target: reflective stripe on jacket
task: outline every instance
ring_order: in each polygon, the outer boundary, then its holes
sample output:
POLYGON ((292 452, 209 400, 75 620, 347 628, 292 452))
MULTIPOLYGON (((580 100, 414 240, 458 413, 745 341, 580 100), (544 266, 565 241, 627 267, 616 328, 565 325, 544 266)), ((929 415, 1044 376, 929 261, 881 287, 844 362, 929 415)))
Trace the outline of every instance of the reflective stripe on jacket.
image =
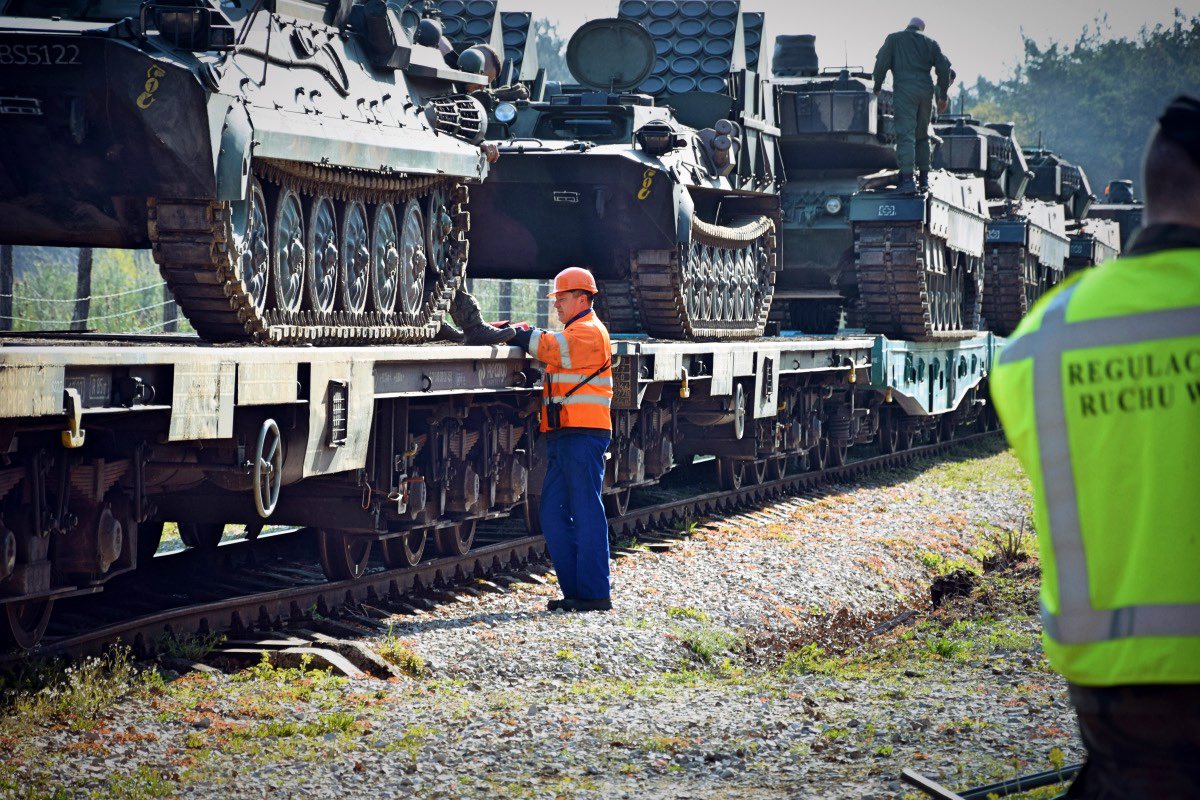
POLYGON ((548 428, 544 405, 551 400, 561 403, 560 428, 587 428, 612 430, 610 412, 613 393, 612 366, 607 366, 587 383, 577 389, 567 398, 566 394, 602 366, 611 361, 611 345, 607 330, 592 310, 572 320, 562 332, 535 330, 531 335, 528 349, 532 356, 546 364, 541 421, 541 431, 546 432, 548 428))
POLYGON ((1022 323, 1002 353, 992 375, 992 395, 1009 440, 1031 480, 1042 570, 1041 603, 1046 652, 1051 664, 1071 682, 1086 686, 1200 682, 1200 245, 1117 260, 1082 274, 1044 299, 1022 323))

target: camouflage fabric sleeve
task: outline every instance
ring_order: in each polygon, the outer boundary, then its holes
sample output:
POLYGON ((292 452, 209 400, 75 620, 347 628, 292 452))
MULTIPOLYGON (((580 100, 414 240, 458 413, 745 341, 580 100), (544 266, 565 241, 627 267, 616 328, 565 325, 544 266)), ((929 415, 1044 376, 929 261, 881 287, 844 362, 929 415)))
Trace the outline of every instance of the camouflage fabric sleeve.
POLYGON ((951 81, 951 63, 942 52, 939 45, 933 41, 933 60, 937 78, 937 96, 941 99, 948 99, 948 94, 951 81))
POLYGON ((893 38, 890 34, 884 42, 877 54, 873 73, 874 83, 874 91, 881 91, 883 82, 889 70, 893 65, 893 38))

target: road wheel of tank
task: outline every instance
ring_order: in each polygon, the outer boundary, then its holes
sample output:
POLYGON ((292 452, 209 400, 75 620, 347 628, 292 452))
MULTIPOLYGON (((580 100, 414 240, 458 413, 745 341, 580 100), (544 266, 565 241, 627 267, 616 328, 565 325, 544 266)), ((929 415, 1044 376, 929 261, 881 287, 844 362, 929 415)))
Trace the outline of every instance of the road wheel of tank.
POLYGON ((452 246, 452 237, 454 223, 448 190, 443 187, 436 187, 426 198, 424 213, 426 251, 429 264, 435 273, 442 274, 447 268, 453 257, 452 246))
POLYGON ((381 542, 383 562, 389 568, 402 568, 416 566, 420 561, 424 553, 428 538, 428 528, 421 528, 381 542))
POLYGON ((373 542, 369 536, 356 535, 337 530, 317 530, 319 559, 324 573, 331 581, 357 579, 364 574, 369 563, 373 542))
POLYGON ((216 550, 223 536, 225 527, 224 523, 189 523, 179 522, 178 527, 180 537, 184 544, 191 548, 203 551, 212 551, 216 550))
POLYGON ((473 543, 477 525, 477 520, 469 520, 450 527, 437 529, 435 533, 437 546, 440 554, 444 556, 462 556, 469 552, 473 543))
POLYGON ((232 265, 238 270, 238 278, 256 310, 261 312, 266 307, 270 271, 269 214, 262 186, 258 179, 251 177, 247 199, 231 203, 233 250, 230 254, 232 265))
POLYGON ((745 482, 746 474, 746 461, 720 457, 716 459, 718 478, 718 485, 721 490, 729 491, 741 489, 745 482))
POLYGON ((390 203, 381 203, 376 207, 374 221, 372 228, 370 258, 370 280, 372 300, 376 311, 382 313, 391 313, 395 308, 399 287, 400 254, 399 247, 399 231, 394 206, 390 203))
POLYGON ((624 516, 628 511, 631 495, 631 489, 622 489, 615 492, 602 495, 606 515, 612 517, 617 517, 624 516))
POLYGON ((306 249, 307 253, 305 283, 310 307, 312 311, 329 312, 333 310, 339 287, 338 270, 341 253, 335 208, 332 199, 326 195, 319 195, 312 200, 308 219, 306 249))
POLYGON ((407 202, 403 208, 400 220, 398 291, 401 311, 415 315, 421 310, 424 300, 425 282, 428 263, 426 252, 426 232, 424 219, 419 203, 414 199, 407 202))
POLYGON ((0 628, 0 649, 8 649, 13 646, 22 650, 31 650, 41 641, 50 620, 54 605, 54 599, 45 598, 41 599, 12 602, 3 605, 3 624, 0 628))
POLYGON ((271 282, 274 292, 275 308, 286 311, 297 311, 301 307, 306 263, 304 220, 303 207, 299 196, 292 188, 284 186, 279 191, 275 206, 273 226, 272 271, 271 282))
POLYGON ((346 201, 343 209, 341 229, 342 233, 340 253, 340 303, 344 311, 358 313, 366 309, 370 279, 370 234, 365 206, 359 201, 346 201))

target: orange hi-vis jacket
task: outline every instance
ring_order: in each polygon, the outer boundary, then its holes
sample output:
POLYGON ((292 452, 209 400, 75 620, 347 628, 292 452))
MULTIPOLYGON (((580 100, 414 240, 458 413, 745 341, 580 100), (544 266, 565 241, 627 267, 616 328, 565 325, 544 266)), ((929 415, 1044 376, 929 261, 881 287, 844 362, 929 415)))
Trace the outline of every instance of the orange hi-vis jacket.
POLYGON ((610 412, 613 393, 613 380, 611 368, 611 345, 608 331, 593 311, 589 309, 570 321, 562 332, 535 330, 530 337, 528 351, 535 358, 547 365, 544 386, 540 431, 548 432, 545 406, 552 401, 561 403, 560 428, 585 428, 612 431, 610 412), (602 366, 601 371, 583 386, 574 388, 602 366))

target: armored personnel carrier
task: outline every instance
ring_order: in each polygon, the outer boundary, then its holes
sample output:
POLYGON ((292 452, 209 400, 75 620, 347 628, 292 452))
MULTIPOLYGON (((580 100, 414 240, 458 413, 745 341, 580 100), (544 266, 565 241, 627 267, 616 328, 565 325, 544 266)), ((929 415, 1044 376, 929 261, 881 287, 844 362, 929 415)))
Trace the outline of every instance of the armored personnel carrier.
POLYGON ((774 128, 758 76, 744 69, 741 14, 738 2, 624 0, 618 18, 591 21, 575 32, 567 46, 567 62, 579 85, 566 87, 543 102, 521 101, 497 105, 489 128, 501 154, 487 181, 472 195, 471 273, 477 277, 550 278, 566 264, 591 267, 601 287, 602 317, 613 332, 643 332, 662 338, 744 338, 762 334, 772 298, 779 202, 774 128))
POLYGON ((1027 194, 1031 197, 1060 205, 1066 213, 1069 250, 1064 266, 1064 277, 1082 268, 1093 266, 1116 257, 1121 250, 1121 236, 1119 224, 1113 220, 1096 218, 1093 212, 1096 207, 1087 176, 1082 168, 1067 161, 1057 154, 1039 147, 1026 149, 1025 154, 1033 174, 1027 194))
POLYGON ((844 68, 820 71, 813 35, 782 35, 775 38, 772 84, 779 115, 780 145, 787 181, 781 193, 782 215, 782 259, 772 317, 784 325, 812 333, 836 333, 844 305, 853 305, 859 298, 855 260, 854 240, 848 215, 851 198, 859 187, 859 176, 897 168, 891 90, 872 95, 872 76, 860 69, 844 68))
MULTIPOLYGON (((852 227, 859 305, 867 331, 916 341, 969 338, 979 329, 983 296, 983 261, 986 226, 990 218, 984 179, 968 171, 960 175, 941 167, 929 170, 927 190, 914 194, 897 192, 898 172, 890 168, 864 177, 850 202, 849 219, 852 227)), ((984 164, 978 155, 973 164, 984 164)))
POLYGON ((1094 220, 1111 220, 1119 225, 1119 240, 1122 248, 1128 248, 1134 233, 1142 224, 1143 204, 1135 195, 1133 181, 1126 179, 1112 181, 1106 186, 1103 198, 1090 209, 1090 217, 1094 220))
POLYGON ((990 216, 986 229, 985 272, 983 276, 982 313, 989 329, 1001 335, 1009 335, 1038 297, 1063 278, 1063 267, 1069 248, 1063 207, 1056 198, 1027 196, 1032 173, 1013 132, 1013 125, 1004 123, 984 124, 966 115, 943 116, 935 131, 943 141, 934 155, 934 165, 962 176, 982 178, 990 216))
POLYGON ((467 184, 482 181, 487 167, 479 146, 487 122, 480 103, 463 93, 485 82, 481 76, 448 69, 437 49, 412 43, 421 15, 380 0, 224 2, 213 0, 67 0, 50 4, 30 0, 0 1, 0 43, 8 60, 1 71, 0 241, 19 244, 152 248, 165 280, 197 332, 208 340, 295 343, 401 342, 432 338, 462 277, 466 256, 467 184))

